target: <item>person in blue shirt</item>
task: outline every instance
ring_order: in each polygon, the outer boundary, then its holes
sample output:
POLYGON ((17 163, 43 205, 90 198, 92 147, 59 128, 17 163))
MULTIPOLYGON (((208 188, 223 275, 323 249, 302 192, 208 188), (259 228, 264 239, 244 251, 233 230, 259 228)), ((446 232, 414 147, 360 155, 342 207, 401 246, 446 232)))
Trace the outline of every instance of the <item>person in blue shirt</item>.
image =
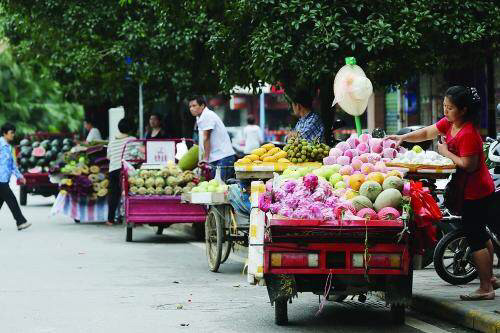
POLYGON ((14 159, 12 148, 10 144, 14 139, 16 130, 15 126, 9 123, 5 123, 1 128, 2 137, 0 137, 0 210, 4 202, 6 202, 16 222, 18 230, 22 230, 31 226, 31 223, 27 222, 21 211, 15 196, 9 186, 9 182, 13 173, 19 181, 23 184, 27 182, 20 172, 14 159))
POLYGON ((298 91, 291 104, 295 115, 300 118, 295 126, 294 130, 301 138, 309 141, 313 141, 317 140, 321 142, 325 142, 324 133, 324 126, 319 115, 312 110, 313 97, 306 91, 298 91))

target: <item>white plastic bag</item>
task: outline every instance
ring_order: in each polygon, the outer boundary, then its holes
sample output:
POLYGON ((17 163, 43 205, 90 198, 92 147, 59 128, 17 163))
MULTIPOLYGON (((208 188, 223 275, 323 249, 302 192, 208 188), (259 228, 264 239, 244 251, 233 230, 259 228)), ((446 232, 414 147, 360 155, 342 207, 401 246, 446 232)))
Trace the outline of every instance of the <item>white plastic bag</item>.
POLYGON ((176 144, 176 153, 175 157, 178 161, 179 160, 188 152, 188 148, 184 139, 182 141, 176 144))

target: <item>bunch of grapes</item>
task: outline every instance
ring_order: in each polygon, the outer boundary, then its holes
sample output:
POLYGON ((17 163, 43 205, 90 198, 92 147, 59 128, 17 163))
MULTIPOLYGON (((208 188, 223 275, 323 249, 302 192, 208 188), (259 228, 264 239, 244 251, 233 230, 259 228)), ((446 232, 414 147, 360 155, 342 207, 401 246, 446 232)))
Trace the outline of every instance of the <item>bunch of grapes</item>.
POLYGON ((299 137, 291 137, 288 141, 283 150, 287 152, 288 159, 293 163, 314 162, 322 162, 324 158, 328 156, 330 148, 329 146, 318 141, 313 142, 309 142, 306 140, 299 137))

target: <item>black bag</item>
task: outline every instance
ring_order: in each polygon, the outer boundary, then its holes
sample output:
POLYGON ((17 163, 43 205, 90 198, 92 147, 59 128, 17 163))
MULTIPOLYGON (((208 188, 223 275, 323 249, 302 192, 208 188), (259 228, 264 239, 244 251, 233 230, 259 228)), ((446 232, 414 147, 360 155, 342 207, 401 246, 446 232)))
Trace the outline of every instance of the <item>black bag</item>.
POLYGON ((468 175, 464 170, 457 168, 456 173, 454 173, 445 188, 444 199, 444 205, 452 214, 460 216, 462 212, 464 200, 465 190, 468 175))

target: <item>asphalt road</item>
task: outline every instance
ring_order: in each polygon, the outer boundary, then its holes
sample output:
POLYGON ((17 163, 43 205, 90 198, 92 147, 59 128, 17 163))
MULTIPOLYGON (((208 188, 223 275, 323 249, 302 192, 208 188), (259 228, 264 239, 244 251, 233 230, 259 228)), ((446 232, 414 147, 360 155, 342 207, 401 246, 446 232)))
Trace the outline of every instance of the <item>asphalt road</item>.
POLYGON ((289 307, 290 326, 280 328, 274 324, 274 310, 269 303, 266 288, 247 285, 240 257, 232 255, 219 274, 208 271, 203 243, 195 242, 189 228, 180 226, 166 229, 163 235, 155 235, 152 229, 144 227, 135 229, 133 243, 125 243, 125 230, 123 226, 108 227, 103 224, 75 224, 71 219, 61 216, 49 216, 52 199, 29 197, 29 205, 22 209, 34 226, 19 233, 6 206, 0 210, 0 308, 0 332, 12 333, 143 332, 379 332, 469 332, 461 328, 410 312, 405 326, 391 326, 389 309, 374 296, 370 296, 365 304, 352 299, 343 303, 328 303, 320 315, 315 315, 318 309, 318 296, 302 293, 289 307))

